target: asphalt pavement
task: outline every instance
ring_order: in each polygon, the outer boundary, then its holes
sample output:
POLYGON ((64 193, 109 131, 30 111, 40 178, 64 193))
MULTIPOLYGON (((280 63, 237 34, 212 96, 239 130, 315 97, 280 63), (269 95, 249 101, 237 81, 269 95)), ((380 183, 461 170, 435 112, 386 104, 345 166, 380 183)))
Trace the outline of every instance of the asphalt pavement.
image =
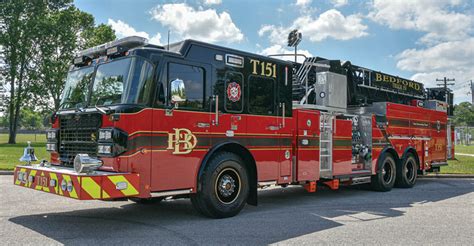
POLYGON ((12 185, 12 176, 0 176, 0 245, 54 245, 58 244, 77 245, 148 245, 155 244, 178 245, 220 245, 224 244, 253 245, 280 244, 289 245, 340 244, 417 245, 421 244, 448 245, 471 245, 474 241, 474 179, 420 179, 414 189, 395 189, 388 193, 374 192, 363 186, 356 186, 333 191, 324 188, 315 193, 308 193, 300 187, 264 190, 259 192, 259 207, 246 206, 240 214, 232 218, 216 220, 203 217, 194 211, 189 200, 185 199, 166 201, 153 205, 139 205, 129 202, 77 201, 12 185))

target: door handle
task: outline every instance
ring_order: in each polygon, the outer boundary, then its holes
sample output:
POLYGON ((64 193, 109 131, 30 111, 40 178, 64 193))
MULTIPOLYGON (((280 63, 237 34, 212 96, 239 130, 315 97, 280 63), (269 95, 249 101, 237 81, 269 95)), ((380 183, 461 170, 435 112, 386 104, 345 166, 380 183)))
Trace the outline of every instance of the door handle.
POLYGON ((210 124, 209 123, 199 122, 197 124, 198 129, 199 128, 209 128, 210 126, 210 124))
POLYGON ((275 131, 280 129, 280 127, 279 126, 275 126, 271 125, 272 126, 268 126, 267 129, 270 130, 275 131))

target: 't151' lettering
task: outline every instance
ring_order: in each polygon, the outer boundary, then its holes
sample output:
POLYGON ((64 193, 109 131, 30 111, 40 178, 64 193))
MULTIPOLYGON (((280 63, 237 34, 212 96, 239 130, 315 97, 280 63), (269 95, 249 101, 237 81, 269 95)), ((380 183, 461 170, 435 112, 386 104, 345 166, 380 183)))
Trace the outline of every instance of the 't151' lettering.
POLYGON ((276 78, 276 64, 274 64, 269 62, 265 62, 257 60, 251 59, 250 62, 251 63, 253 68, 252 73, 252 74, 259 75, 263 76, 276 78))

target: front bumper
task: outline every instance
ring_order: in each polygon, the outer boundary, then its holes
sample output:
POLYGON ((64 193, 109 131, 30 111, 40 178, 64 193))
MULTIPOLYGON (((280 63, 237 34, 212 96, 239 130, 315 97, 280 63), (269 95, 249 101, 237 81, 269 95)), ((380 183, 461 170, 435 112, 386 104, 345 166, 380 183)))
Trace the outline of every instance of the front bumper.
POLYGON ((118 173, 97 171, 91 174, 78 174, 72 168, 54 167, 43 167, 36 165, 31 166, 16 166, 14 173, 14 184, 20 186, 80 200, 108 200, 118 198, 137 196, 139 195, 139 175, 132 173, 118 173))

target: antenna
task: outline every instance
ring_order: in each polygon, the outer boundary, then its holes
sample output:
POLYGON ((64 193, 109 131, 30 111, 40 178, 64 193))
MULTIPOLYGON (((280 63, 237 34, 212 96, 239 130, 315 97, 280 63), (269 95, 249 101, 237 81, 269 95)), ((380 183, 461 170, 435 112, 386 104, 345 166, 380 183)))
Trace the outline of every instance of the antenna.
POLYGON ((169 51, 170 37, 170 29, 168 29, 167 45, 167 50, 169 51))

